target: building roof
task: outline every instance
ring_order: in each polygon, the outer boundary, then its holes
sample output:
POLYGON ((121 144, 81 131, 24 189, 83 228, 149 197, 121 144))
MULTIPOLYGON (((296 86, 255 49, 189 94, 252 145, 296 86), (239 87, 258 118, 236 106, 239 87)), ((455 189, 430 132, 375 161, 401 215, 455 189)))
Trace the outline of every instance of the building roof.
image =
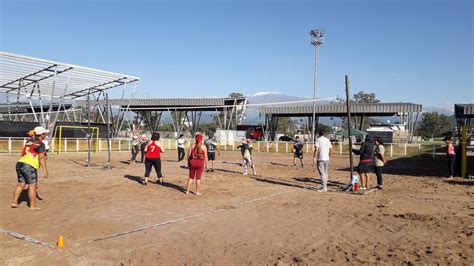
POLYGON ((458 118, 473 118, 474 116, 474 104, 455 104, 455 117, 458 118))
MULTIPOLYGON (((351 131, 351 136, 356 136, 363 137, 367 135, 368 135, 368 133, 354 128, 352 128, 351 131)), ((335 131, 335 135, 339 135, 347 137, 349 136, 349 133, 347 129, 343 130, 340 131, 336 132, 335 131)))
MULTIPOLYGON (((421 112, 422 106, 417 104, 409 103, 376 103, 374 104, 350 104, 351 114, 353 115, 376 116, 389 116, 398 115, 406 113, 410 113, 421 112)), ((312 116, 313 112, 313 105, 306 105, 296 105, 270 106, 262 107, 259 109, 262 114, 270 114, 275 116, 298 117, 312 116)), ((332 117, 345 116, 347 112, 346 104, 342 103, 335 103, 331 104, 316 104, 315 109, 316 116, 321 117, 332 117)))
MULTIPOLYGON (((19 114, 28 114, 33 113, 33 109, 35 113, 40 113, 41 111, 41 105, 33 105, 33 108, 28 104, 27 104, 22 103, 17 105, 15 104, 10 104, 10 106, 4 105, 0 105, 0 114, 10 114, 14 115, 19 114)), ((61 107, 62 110, 67 110, 73 108, 72 104, 62 104, 61 107)), ((59 104, 53 104, 51 107, 51 111, 57 111, 59 108, 59 104)), ((49 110, 49 104, 45 104, 44 106, 43 104, 43 111, 46 112, 49 110)))
MULTIPOLYGON (((235 104, 242 104, 246 101, 246 97, 236 98, 228 98, 225 97, 221 98, 167 98, 145 99, 109 99, 109 106, 119 106, 123 109, 127 109, 131 111, 166 111, 171 110, 190 111, 210 111, 221 110, 232 106, 235 104)), ((87 100, 76 100, 76 104, 80 106, 87 106, 87 100)), ((99 101, 100 105, 104 103, 104 101, 99 101)))
POLYGON ((138 81, 138 77, 74 65, 9 53, 0 51, 0 92, 9 93, 19 93, 25 95, 31 95, 60 98, 64 93, 64 98, 71 99, 82 97, 90 93, 94 93, 133 82, 138 81), (39 85, 39 89, 34 87, 35 85, 39 85))

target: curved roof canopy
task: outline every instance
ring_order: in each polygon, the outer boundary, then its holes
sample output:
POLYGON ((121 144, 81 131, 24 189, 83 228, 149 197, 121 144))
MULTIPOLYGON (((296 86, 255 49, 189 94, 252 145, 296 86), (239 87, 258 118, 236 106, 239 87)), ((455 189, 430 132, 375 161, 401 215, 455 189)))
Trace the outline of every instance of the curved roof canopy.
POLYGON ((474 118, 474 104, 455 104, 455 117, 458 118, 474 118))
MULTIPOLYGON (((417 104, 409 103, 375 103, 371 104, 350 104, 351 112, 352 115, 377 116, 386 116, 399 115, 409 113, 421 112, 422 106, 417 104)), ((284 106, 273 106, 260 108, 260 112, 263 114, 292 117, 298 117, 311 116, 313 113, 313 105, 286 105, 284 106)), ((315 109, 316 116, 323 117, 332 117, 345 116, 347 111, 346 104, 340 103, 336 103, 332 104, 316 104, 315 109)))
MULTIPOLYGON (((247 98, 243 97, 237 98, 224 97, 220 98, 216 97, 210 98, 162 98, 140 99, 108 99, 108 105, 113 106, 120 106, 121 109, 132 111, 209 111, 222 110, 236 105, 245 104, 247 98)), ((87 106, 87 100, 77 100, 76 104, 83 107, 87 106)), ((102 99, 99 103, 103 103, 102 99)))

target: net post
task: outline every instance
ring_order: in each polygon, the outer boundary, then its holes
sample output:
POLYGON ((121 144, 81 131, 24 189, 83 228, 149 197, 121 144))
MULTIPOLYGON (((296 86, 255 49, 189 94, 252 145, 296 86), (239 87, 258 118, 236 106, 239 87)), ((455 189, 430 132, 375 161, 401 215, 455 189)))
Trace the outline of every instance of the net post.
POLYGON ((61 146, 62 134, 62 126, 59 126, 59 132, 58 147, 58 154, 62 153, 61 152, 62 144, 61 146))
POLYGON ((462 130, 461 145, 461 177, 467 177, 467 126, 464 126, 462 130))
POLYGON ((96 131, 96 152, 100 151, 99 150, 98 148, 100 147, 98 147, 99 143, 99 129, 97 126, 96 131))

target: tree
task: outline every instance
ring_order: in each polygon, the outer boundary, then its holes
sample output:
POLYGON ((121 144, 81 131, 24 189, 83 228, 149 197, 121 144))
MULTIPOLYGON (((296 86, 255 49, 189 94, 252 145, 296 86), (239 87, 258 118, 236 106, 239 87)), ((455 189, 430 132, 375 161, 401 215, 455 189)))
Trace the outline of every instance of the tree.
MULTIPOLYGON (((359 92, 353 95, 352 99, 349 99, 350 103, 361 104, 369 104, 378 103, 381 101, 376 98, 376 94, 374 93, 366 93, 362 91, 359 91, 359 92)), ((361 119, 363 119, 361 130, 365 130, 369 127, 370 127, 371 122, 372 123, 377 121, 368 117, 354 117, 353 115, 351 123, 355 128, 359 127, 361 122, 361 119)), ((347 120, 344 116, 342 119, 342 128, 347 128, 347 120)), ((339 98, 339 102, 343 103, 347 102, 344 100, 339 98)))
POLYGON ((288 135, 292 136, 294 132, 293 133, 294 125, 295 124, 293 120, 290 119, 292 118, 286 117, 280 117, 278 120, 278 122, 276 132, 280 132, 286 135, 288 135))
POLYGON ((230 93, 228 97, 233 98, 240 98, 244 96, 242 93, 235 92, 231 92, 233 93, 230 93))
MULTIPOLYGON (((326 134, 332 134, 333 132, 333 128, 331 126, 324 124, 318 123, 317 127, 319 132, 319 130, 323 130, 326 134)), ((317 131, 316 134, 318 133, 317 131)))
POLYGON ((447 116, 443 114, 439 114, 436 112, 428 112, 422 114, 422 119, 420 125, 418 129, 419 134, 426 138, 430 138, 439 137, 444 133, 452 129, 452 124, 447 116))
MULTIPOLYGON (((213 119, 214 123, 218 125, 220 124, 219 121, 222 123, 224 123, 224 113, 225 112, 221 111, 213 117, 213 119)), ((243 97, 245 96, 241 93, 237 92, 233 92, 228 95, 229 98, 234 98, 232 99, 239 98, 243 97)), ((227 112, 227 116, 226 120, 228 124, 229 120, 231 122, 231 124, 235 124, 235 122, 232 118, 230 112, 227 112)), ((226 126, 225 124, 224 127, 226 126)), ((236 124, 235 126, 237 126, 236 124)))
POLYGON ((377 99, 375 93, 366 93, 362 91, 359 92, 353 95, 353 102, 359 104, 363 104, 378 103, 381 101, 377 99))

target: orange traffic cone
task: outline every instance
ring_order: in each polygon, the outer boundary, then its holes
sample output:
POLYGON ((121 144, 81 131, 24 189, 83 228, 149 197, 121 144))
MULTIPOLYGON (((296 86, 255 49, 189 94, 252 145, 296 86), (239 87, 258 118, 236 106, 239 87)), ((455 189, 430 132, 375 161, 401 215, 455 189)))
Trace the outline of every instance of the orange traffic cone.
POLYGON ((57 242, 57 247, 59 248, 63 248, 64 246, 64 237, 61 235, 60 235, 57 242))

